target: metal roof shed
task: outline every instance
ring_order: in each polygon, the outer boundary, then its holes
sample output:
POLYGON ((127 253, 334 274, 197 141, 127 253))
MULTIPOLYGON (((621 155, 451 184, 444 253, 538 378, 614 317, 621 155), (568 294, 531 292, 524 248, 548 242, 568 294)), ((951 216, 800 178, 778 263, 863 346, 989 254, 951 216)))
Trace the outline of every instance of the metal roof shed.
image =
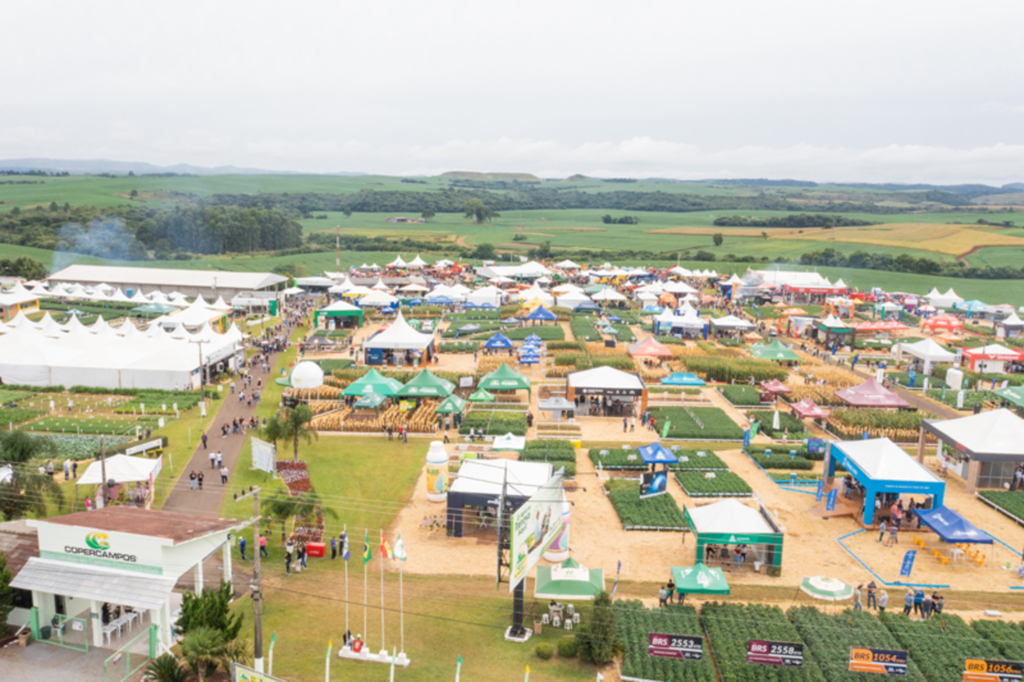
POLYGON ((999 486, 1012 479, 1014 467, 1022 458, 1024 451, 1024 421, 1007 409, 998 409, 960 418, 948 420, 923 420, 918 443, 918 461, 923 462, 926 434, 930 433, 940 440, 956 458, 968 461, 965 492, 974 493, 981 477, 987 478, 991 484, 999 486))

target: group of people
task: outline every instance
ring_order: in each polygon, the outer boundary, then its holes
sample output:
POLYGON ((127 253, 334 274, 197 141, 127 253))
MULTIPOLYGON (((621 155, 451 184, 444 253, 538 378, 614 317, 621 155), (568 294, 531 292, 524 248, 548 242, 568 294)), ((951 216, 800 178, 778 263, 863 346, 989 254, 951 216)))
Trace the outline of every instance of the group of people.
MULTIPOLYGON (((676 586, 671 576, 669 580, 664 586, 659 589, 659 607, 666 607, 670 603, 675 601, 677 596, 676 586)), ((679 593, 678 596, 678 604, 682 605, 685 599, 685 594, 679 593)))
MULTIPOLYGON (((941 614, 944 607, 944 597, 934 590, 930 595, 920 588, 907 588, 904 597, 903 615, 918 615, 923 619, 927 619, 936 613, 941 614)), ((863 598, 866 590, 867 609, 875 608, 880 612, 885 612, 889 598, 885 588, 879 591, 876 582, 872 581, 866 585, 860 584, 854 589, 854 610, 864 610, 863 598)))
POLYGON ((634 414, 634 404, 631 402, 625 402, 618 399, 611 400, 606 396, 583 396, 577 395, 574 399, 577 413, 581 412, 591 415, 615 416, 624 414, 628 416, 634 414))
POLYGON ((305 542, 301 542, 296 545, 294 535, 287 540, 285 547, 285 554, 284 558, 286 574, 291 575, 293 562, 295 563, 296 572, 301 572, 302 569, 308 568, 307 563, 308 550, 305 542))
MULTIPOLYGON (((259 539, 259 550, 261 556, 269 558, 269 554, 267 550, 267 539, 265 535, 261 533, 259 539)), ((241 558, 244 560, 249 560, 246 556, 246 551, 247 541, 245 536, 239 533, 239 547, 241 558)))

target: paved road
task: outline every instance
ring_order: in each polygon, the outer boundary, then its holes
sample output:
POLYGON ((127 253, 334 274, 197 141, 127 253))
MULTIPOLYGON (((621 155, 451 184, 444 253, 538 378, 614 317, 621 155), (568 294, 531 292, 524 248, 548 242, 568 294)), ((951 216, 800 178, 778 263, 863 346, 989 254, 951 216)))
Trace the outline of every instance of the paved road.
MULTIPOLYGON (((201 494, 190 489, 189 474, 192 470, 204 473, 204 491, 226 491, 227 486, 221 484, 219 470, 211 467, 209 457, 210 452, 221 451, 224 463, 233 474, 247 436, 241 433, 224 437, 220 436, 220 425, 231 423, 233 419, 240 418, 246 420, 254 416, 256 405, 248 407, 246 402, 238 400, 240 382, 236 381, 239 387, 234 395, 227 393, 207 432, 208 438, 208 449, 204 449, 200 441, 189 462, 184 466, 182 474, 162 507, 166 510, 210 517, 216 517, 219 513, 224 495, 201 494)), ((253 387, 257 379, 262 379, 265 386, 273 374, 265 374, 258 368, 253 368, 253 387)), ((272 354, 269 362, 272 370, 278 354, 272 354)))

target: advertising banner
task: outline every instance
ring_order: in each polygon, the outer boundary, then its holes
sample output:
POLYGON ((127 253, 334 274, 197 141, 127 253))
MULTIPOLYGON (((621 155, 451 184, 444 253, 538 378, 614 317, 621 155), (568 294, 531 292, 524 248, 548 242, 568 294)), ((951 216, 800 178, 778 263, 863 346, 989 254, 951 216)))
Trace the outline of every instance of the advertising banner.
POLYGON ((849 672, 863 672, 887 675, 906 675, 908 656, 906 651, 879 649, 864 647, 850 647, 849 672))
POLYGON ((639 495, 640 499, 643 499, 660 495, 667 493, 667 472, 662 471, 658 472, 646 472, 641 475, 640 491, 639 495))
POLYGON ((276 446, 272 444, 253 437, 251 440, 252 462, 252 469, 263 471, 269 473, 274 473, 276 466, 276 446))
POLYGON ((747 662, 751 663, 797 667, 802 667, 803 661, 803 644, 784 642, 760 640, 748 640, 747 655, 747 662))
POLYGON ((650 633, 648 652, 650 656, 694 660, 702 660, 702 652, 703 638, 699 636, 688 636, 650 633))
POLYGON ((902 563, 900 577, 910 577, 916 555, 916 550, 910 550, 906 552, 902 563))
POLYGON ((546 483, 512 515, 510 542, 510 593, 523 580, 551 543, 561 533, 563 522, 562 510, 566 501, 562 485, 563 475, 557 474, 546 483))
POLYGON ((1013 661, 982 659, 966 659, 962 678, 963 682, 1021 682, 1024 663, 1017 661, 1013 661))

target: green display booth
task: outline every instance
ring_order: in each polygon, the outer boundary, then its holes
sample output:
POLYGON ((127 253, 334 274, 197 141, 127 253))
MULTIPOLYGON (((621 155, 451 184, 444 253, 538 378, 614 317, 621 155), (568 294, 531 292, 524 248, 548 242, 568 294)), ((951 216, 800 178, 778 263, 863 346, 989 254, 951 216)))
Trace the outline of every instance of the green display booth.
POLYGON ((683 511, 687 526, 693 533, 696 539, 696 561, 711 566, 723 566, 742 571, 762 571, 773 576, 781 575, 784 535, 785 529, 762 504, 756 509, 736 500, 725 500, 713 504, 690 508, 684 506, 683 511), (745 562, 737 564, 733 550, 740 545, 747 545, 747 557, 745 562))

